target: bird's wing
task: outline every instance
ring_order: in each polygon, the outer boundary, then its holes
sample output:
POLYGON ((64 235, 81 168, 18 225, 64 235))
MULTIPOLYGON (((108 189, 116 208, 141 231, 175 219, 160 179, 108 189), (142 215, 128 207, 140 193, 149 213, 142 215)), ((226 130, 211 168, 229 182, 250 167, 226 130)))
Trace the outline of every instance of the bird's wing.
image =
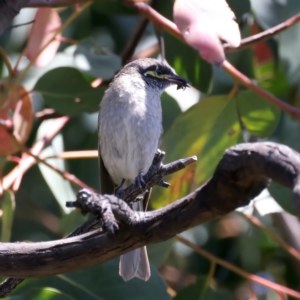
POLYGON ((98 162, 99 168, 100 186, 100 193, 103 194, 114 194, 114 191, 115 187, 113 182, 107 170, 101 157, 100 149, 100 145, 98 143, 98 162))

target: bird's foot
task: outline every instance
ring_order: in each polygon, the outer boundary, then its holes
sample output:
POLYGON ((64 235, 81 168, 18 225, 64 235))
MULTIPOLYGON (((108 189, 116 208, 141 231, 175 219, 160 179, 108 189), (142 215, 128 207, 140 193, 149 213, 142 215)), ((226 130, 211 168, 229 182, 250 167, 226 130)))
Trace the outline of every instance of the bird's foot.
POLYGON ((141 190, 145 188, 146 184, 144 178, 144 174, 141 172, 140 171, 137 177, 136 177, 134 181, 134 185, 140 188, 141 190))
POLYGON ((115 190, 115 196, 119 198, 122 198, 122 195, 124 191, 123 187, 125 180, 124 178, 121 183, 115 190))

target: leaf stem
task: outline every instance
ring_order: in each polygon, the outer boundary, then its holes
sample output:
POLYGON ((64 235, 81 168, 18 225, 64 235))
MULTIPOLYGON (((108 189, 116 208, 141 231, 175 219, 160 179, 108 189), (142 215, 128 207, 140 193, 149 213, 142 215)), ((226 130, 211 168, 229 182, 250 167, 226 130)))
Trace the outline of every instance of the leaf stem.
POLYGON ((280 293, 284 293, 296 299, 300 299, 300 293, 296 291, 276 283, 270 281, 257 275, 251 274, 228 262, 210 253, 194 244, 181 236, 176 235, 176 239, 178 240, 198 253, 203 256, 221 266, 251 281, 253 281, 265 286, 275 291, 280 293))

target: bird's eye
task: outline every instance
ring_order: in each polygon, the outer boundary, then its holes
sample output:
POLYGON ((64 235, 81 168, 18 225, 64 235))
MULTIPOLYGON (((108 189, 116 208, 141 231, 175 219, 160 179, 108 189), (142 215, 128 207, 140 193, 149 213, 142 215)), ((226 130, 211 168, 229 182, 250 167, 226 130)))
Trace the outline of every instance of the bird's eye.
POLYGON ((161 76, 163 74, 162 71, 163 70, 157 69, 156 72, 158 76, 161 76))

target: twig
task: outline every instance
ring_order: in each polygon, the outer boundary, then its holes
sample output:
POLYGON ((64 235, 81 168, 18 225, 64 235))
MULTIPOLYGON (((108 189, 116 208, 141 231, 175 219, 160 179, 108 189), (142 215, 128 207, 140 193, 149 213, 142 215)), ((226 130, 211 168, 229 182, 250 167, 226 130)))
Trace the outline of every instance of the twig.
POLYGON ((149 21, 147 18, 143 17, 142 18, 136 27, 135 31, 130 39, 127 44, 125 48, 121 54, 122 62, 123 66, 124 65, 130 60, 134 53, 135 49, 139 42, 146 28, 149 23, 149 21))
POLYGON ((293 247, 287 243, 281 238, 276 234, 270 230, 261 223, 259 219, 252 215, 240 214, 243 216, 247 219, 253 224, 259 228, 263 231, 275 241, 292 256, 299 261, 300 261, 300 253, 293 247))
POLYGON ((29 0, 28 5, 27 3, 26 7, 62 7, 72 5, 78 3, 84 3, 91 2, 91 0, 46 0, 48 1, 42 0, 29 0))
MULTIPOLYGON (((246 76, 240 72, 233 66, 229 62, 225 60, 223 64, 223 69, 228 73, 235 79, 253 91, 257 94, 261 96, 269 102, 278 107, 282 110, 288 113, 293 117, 300 120, 300 110, 295 107, 288 104, 261 88, 255 84, 246 76)), ((135 3, 134 5, 130 5, 135 8, 142 14, 148 18, 157 26, 167 31, 175 36, 184 42, 182 35, 175 24, 160 14, 145 3, 135 3)))
MULTIPOLYGON (((56 135, 63 127, 68 121, 70 117, 62 117, 58 119, 57 119, 51 127, 51 128, 43 138, 35 143, 33 147, 30 150, 30 152, 38 156, 41 152, 56 135)), ((35 160, 32 156, 28 156, 21 159, 19 165, 14 168, 11 172, 4 177, 3 182, 3 188, 6 189, 10 188, 13 183, 18 176, 19 171, 19 167, 21 167, 23 171, 24 172, 28 170, 31 166, 35 164, 35 160)))
POLYGON ((71 182, 77 186, 81 188, 86 188, 91 190, 95 190, 87 185, 74 175, 69 173, 65 171, 62 171, 49 163, 44 159, 33 153, 22 144, 18 139, 15 134, 8 132, 11 136, 15 143, 23 153, 25 153, 35 159, 35 161, 43 164, 52 170, 57 173, 65 179, 71 182))
POLYGON ((53 36, 44 46, 36 53, 35 57, 32 58, 28 64, 16 78, 16 79, 13 84, 13 86, 17 87, 23 79, 24 77, 30 69, 35 61, 42 52, 56 39, 57 35, 65 29, 72 21, 78 17, 78 15, 91 5, 91 4, 90 0, 88 3, 86 3, 81 6, 79 11, 74 11, 71 15, 58 29, 54 31, 53 36))
POLYGON ((256 85, 252 80, 239 71, 232 65, 226 60, 225 60, 222 66, 224 70, 228 73, 239 82, 257 94, 261 96, 270 103, 276 106, 282 110, 288 113, 293 117, 296 119, 300 120, 300 110, 297 108, 285 102, 284 102, 270 93, 256 85))
POLYGON ((277 292, 282 293, 282 292, 296 299, 300 299, 300 293, 296 291, 268 280, 259 276, 251 274, 228 262, 212 254, 192 243, 186 239, 180 236, 176 236, 177 241, 178 240, 187 246, 191 248, 196 252, 210 260, 220 265, 233 272, 238 274, 243 277, 247 279, 258 283, 272 289, 277 292))
POLYGON ((229 53, 232 52, 243 49, 252 45, 259 42, 264 41, 285 30, 294 25, 300 21, 300 14, 298 14, 277 25, 264 31, 246 38, 242 39, 241 43, 239 47, 232 47, 227 43, 223 45, 225 52, 229 53))

